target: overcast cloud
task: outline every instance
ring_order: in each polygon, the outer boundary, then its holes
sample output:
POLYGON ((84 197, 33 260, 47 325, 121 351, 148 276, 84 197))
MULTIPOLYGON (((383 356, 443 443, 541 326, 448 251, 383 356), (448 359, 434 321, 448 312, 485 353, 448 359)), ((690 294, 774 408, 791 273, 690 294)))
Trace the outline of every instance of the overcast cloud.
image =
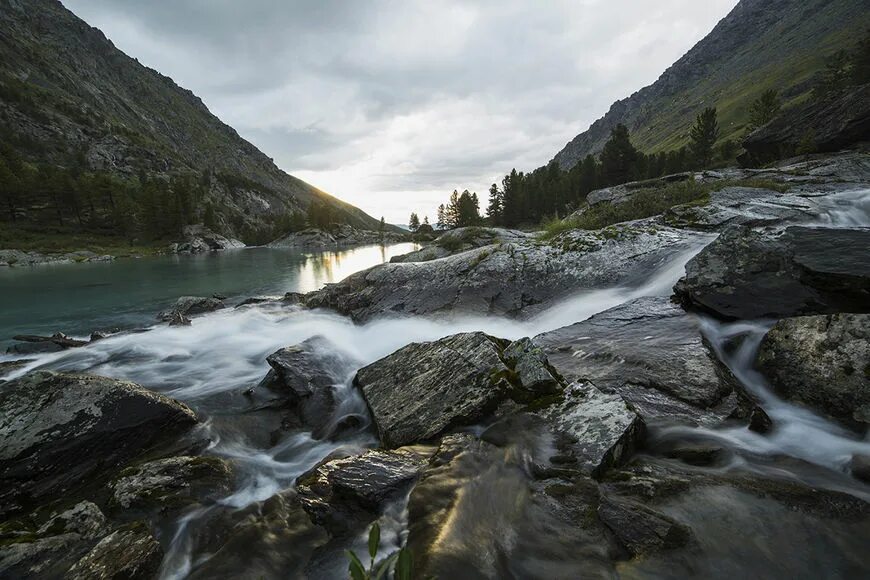
POLYGON ((270 156, 286 171, 389 221, 403 224, 411 210, 434 217, 435 208, 454 188, 484 191, 513 167, 527 171, 546 163, 566 142, 607 111, 611 103, 648 84, 706 34, 736 4, 736 0, 576 0, 422 1, 150 0, 63 0, 66 6, 108 36, 121 49, 199 95, 211 111, 270 156))

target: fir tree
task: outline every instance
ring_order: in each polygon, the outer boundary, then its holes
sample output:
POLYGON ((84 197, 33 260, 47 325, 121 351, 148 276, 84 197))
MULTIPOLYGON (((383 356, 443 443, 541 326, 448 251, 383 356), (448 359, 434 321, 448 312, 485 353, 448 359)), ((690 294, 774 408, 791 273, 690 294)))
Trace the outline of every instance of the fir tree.
POLYGON ((719 137, 719 128, 717 118, 717 112, 715 108, 708 107, 697 116, 695 123, 691 129, 690 134, 691 143, 690 148, 695 161, 700 168, 705 168, 709 166, 713 158, 714 147, 719 137))

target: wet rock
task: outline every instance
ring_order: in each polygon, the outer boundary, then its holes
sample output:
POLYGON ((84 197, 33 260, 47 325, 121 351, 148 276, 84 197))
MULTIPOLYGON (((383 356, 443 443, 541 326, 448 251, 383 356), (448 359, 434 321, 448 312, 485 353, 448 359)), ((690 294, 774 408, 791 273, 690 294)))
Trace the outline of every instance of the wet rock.
POLYGON ((870 483, 870 455, 860 454, 856 454, 852 456, 849 467, 851 472, 854 477, 866 483, 870 483))
POLYGON ((546 243, 533 239, 523 239, 469 250, 434 261, 383 264, 350 276, 342 281, 306 295, 304 299, 305 306, 330 308, 350 316, 359 323, 384 315, 428 315, 438 313, 463 313, 485 315, 529 316, 580 290, 631 284, 644 279, 665 260, 701 244, 707 235, 641 223, 614 226, 606 232, 570 231, 546 243))
POLYGON ((357 363, 341 353, 331 341, 321 336, 315 336, 299 344, 283 348, 266 358, 271 369, 259 386, 277 394, 301 424, 313 430, 315 437, 322 438, 329 435, 330 423, 337 402, 335 389, 346 381, 351 371, 357 363))
POLYGON ((734 394, 737 381, 718 361, 703 339, 696 319, 663 297, 637 299, 598 314, 585 321, 542 334, 535 338, 556 370, 568 380, 589 379, 602 391, 621 395, 646 420, 676 420, 705 425, 721 423, 734 409, 736 404, 734 394))
POLYGON ((148 462, 124 469, 109 485, 112 494, 110 500, 110 504, 126 513, 135 512, 165 512, 180 509, 190 504, 200 502, 227 494, 232 488, 233 472, 229 462, 217 457, 193 456, 177 456, 148 462))
POLYGON ((4 384, 0 392, 0 407, 4 410, 0 423, 0 512, 6 513, 20 509, 22 503, 37 502, 64 494, 81 484, 117 467, 158 446, 170 444, 198 422, 194 413, 183 404, 129 382, 95 376, 40 371, 31 373, 4 384))
POLYGON ((65 577, 71 580, 101 580, 105 579, 122 580, 147 580, 156 576, 163 558, 163 552, 159 544, 144 524, 136 523, 118 529, 101 540, 83 557, 71 567, 65 577))
POLYGON ((510 397, 520 398, 537 396, 529 387, 540 386, 541 374, 534 371, 533 356, 523 360, 529 366, 524 372, 536 382, 528 387, 521 382, 518 372, 503 355, 510 343, 479 332, 452 335, 434 342, 413 343, 378 361, 359 370, 355 379, 370 409, 382 443, 389 448, 427 440, 455 426, 473 424, 510 397))
POLYGON ((157 316, 158 320, 167 321, 179 320, 178 315, 182 315, 182 318, 192 315, 210 312, 223 308, 224 304, 222 300, 212 297, 183 296, 177 299, 176 303, 169 309, 161 312, 157 316))
POLYGON ((502 356, 504 360, 515 372, 516 378, 523 387, 535 393, 546 394, 551 394, 559 391, 561 386, 558 379, 559 375, 549 363, 547 355, 541 347, 526 337, 513 342, 504 349, 502 356))
POLYGON ((443 233, 435 240, 433 244, 420 250, 392 258, 390 262, 423 262, 438 259, 473 249, 508 242, 526 242, 534 239, 534 235, 526 232, 501 228, 481 227, 463 227, 453 229, 443 233))
POLYGON ((355 525, 364 525, 376 518, 387 502, 398 497, 408 489, 428 462, 433 450, 425 448, 405 448, 393 450, 371 450, 359 455, 335 459, 328 458, 296 481, 300 503, 315 523, 322 525, 334 533, 346 532, 355 525))
POLYGON ((711 466, 722 463, 730 454, 722 446, 706 442, 700 442, 682 441, 684 442, 672 443, 664 450, 659 449, 666 457, 678 459, 690 465, 699 466, 711 466))
POLYGON ((782 234, 757 232, 741 227, 729 228, 686 265, 686 276, 673 288, 684 305, 705 310, 726 319, 745 319, 845 312, 867 312, 870 308, 870 254, 865 249, 870 246, 870 230, 856 229, 822 229, 802 227, 788 227, 782 234))
POLYGON ((751 431, 764 434, 770 432, 773 427, 773 421, 765 411, 760 406, 754 406, 750 413, 749 423, 748 427, 751 431))
POLYGON ((638 556, 659 550, 677 548, 686 545, 692 537, 690 529, 664 514, 636 502, 606 495, 601 498, 597 511, 598 517, 613 533, 632 556, 638 556))
POLYGON ((790 318, 778 321, 763 339, 759 352, 757 364, 778 392, 788 399, 800 402, 852 426, 863 430, 870 422, 870 314, 835 314, 829 315, 790 318))
POLYGON ((198 530, 199 541, 208 543, 202 548, 212 554, 208 560, 193 569, 188 577, 194 580, 220 577, 235 578, 304 578, 304 571, 313 554, 327 543, 328 536, 325 530, 313 523, 292 492, 285 492, 242 510, 232 510, 225 520, 205 522, 205 529, 198 530))
POLYGON ((169 251, 172 253, 191 254, 229 249, 234 249, 246 247, 244 243, 238 240, 225 237, 200 224, 184 226, 182 233, 185 239, 183 242, 170 244, 169 251))
POLYGON ((173 312, 168 320, 170 326, 190 326, 192 321, 183 314, 184 313, 179 312, 173 312))
POLYGON ((61 332, 57 332, 50 336, 28 335, 17 335, 12 338, 19 343, 7 348, 7 352, 13 354, 35 354, 40 353, 55 352, 66 349, 80 347, 88 344, 88 341, 79 340, 71 338, 61 332))
POLYGON ((26 359, 18 359, 14 360, 0 361, 0 375, 16 370, 23 367, 37 359, 26 359))
POLYGON ((645 426, 640 416, 628 407, 620 396, 601 392, 592 383, 578 383, 571 384, 565 391, 564 399, 538 412, 561 438, 557 438, 557 444, 561 454, 575 457, 581 470, 595 477, 599 477, 609 468, 624 463, 643 441, 645 426))
POLYGON ((93 502, 83 501, 51 516, 40 526, 27 517, 16 521, 10 520, 0 524, 0 577, 7 578, 40 577, 60 577, 76 560, 90 549, 109 530, 105 516, 93 502))

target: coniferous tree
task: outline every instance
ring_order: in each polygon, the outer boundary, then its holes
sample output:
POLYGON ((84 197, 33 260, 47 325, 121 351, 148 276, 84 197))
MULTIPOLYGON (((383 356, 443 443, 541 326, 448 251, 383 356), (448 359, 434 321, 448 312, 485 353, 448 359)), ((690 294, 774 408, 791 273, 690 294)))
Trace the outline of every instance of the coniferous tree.
POLYGON ((409 219, 409 228, 412 232, 416 232, 420 226, 420 221, 418 215, 414 212, 412 212, 409 219))
POLYGON ((778 93, 775 89, 770 89, 765 91, 754 101, 750 107, 750 127, 754 129, 763 126, 772 120, 779 112, 781 108, 781 102, 778 93))
POLYGON ((697 116, 695 123, 692 127, 690 133, 690 138, 691 142, 690 147, 694 160, 699 168, 705 168, 709 166, 713 158, 714 147, 719 137, 719 129, 716 109, 712 107, 708 107, 697 116))
POLYGON ((627 127, 620 123, 611 131, 611 135, 603 149, 601 155, 602 174, 607 185, 614 185, 628 182, 636 177, 636 168, 639 152, 631 143, 627 127))
POLYGON ((489 192, 489 203, 486 212, 487 217, 488 217, 493 225, 503 225, 504 194, 494 182, 490 187, 489 192))

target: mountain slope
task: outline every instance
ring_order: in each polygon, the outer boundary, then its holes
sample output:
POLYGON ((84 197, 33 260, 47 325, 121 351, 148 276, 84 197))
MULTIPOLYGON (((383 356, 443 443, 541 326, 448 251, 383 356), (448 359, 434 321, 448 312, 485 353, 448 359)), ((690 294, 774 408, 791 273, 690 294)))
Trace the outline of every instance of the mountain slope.
POLYGON ((655 83, 612 105, 608 113, 567 144, 554 158, 563 169, 570 168, 587 155, 600 153, 613 127, 621 123, 628 127, 636 146, 648 153, 678 148, 688 142, 688 132, 696 114, 705 107, 714 106, 718 108, 722 139, 736 138, 745 134, 749 104, 766 89, 775 88, 781 92, 786 105, 800 102, 809 94, 813 77, 824 65, 825 57, 842 48, 850 48, 870 24, 870 4, 865 0, 742 0, 710 33, 663 73, 655 83))
MULTIPOLYGON (((202 193, 195 196, 194 219, 202 219, 207 207, 222 233, 236 235, 273 228, 277 219, 306 211, 313 200, 329 206, 332 218, 359 227, 376 229, 379 221, 357 209, 280 170, 273 161, 212 114, 197 96, 117 49, 100 31, 87 25, 55 0, 0 0, 0 138, 26 161, 86 171, 107 172, 121 179, 187 176, 201 185, 202 193)), ((37 208, 24 208, 23 217, 38 215, 37 208)))

